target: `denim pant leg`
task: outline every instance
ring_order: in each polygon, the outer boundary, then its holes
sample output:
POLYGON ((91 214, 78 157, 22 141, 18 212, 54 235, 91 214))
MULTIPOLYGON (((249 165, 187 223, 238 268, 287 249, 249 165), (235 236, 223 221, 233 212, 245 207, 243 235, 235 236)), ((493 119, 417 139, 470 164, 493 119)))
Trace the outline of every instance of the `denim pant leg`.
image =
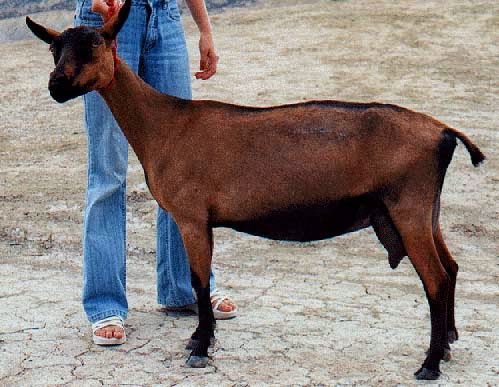
POLYGON ((126 296, 126 195, 126 179, 128 144, 103 100, 98 93, 94 92, 84 96, 85 118, 88 140, 88 178, 83 237, 84 270, 83 287, 83 306, 90 321, 94 322, 112 315, 118 315, 126 319, 128 308, 126 296))
MULTIPOLYGON (((96 91, 84 96, 85 124, 88 140, 88 177, 83 236, 84 269, 83 282, 83 305, 88 318, 92 323, 112 315, 119 315, 126 320, 128 309, 126 294, 126 178, 128 158, 128 143, 103 99, 96 91)), ((133 6, 129 18, 120 33, 119 40, 119 55, 137 72, 140 55, 140 27, 141 19, 145 31, 145 10, 133 6)), ((99 27, 102 23, 100 16, 90 12, 90 1, 80 0, 77 9, 75 24, 99 27)))
MULTIPOLYGON (((186 99, 192 99, 190 72, 188 54, 183 29, 175 0, 165 0, 157 4, 153 9, 149 23, 142 66, 140 74, 147 83, 164 93, 186 99)), ((159 208, 157 219, 157 281, 158 303, 163 305, 174 306, 183 306, 194 302, 191 282, 190 269, 181 236, 177 225, 168 213, 159 208)), ((210 289, 215 290, 215 278, 212 271, 210 278, 210 289)))

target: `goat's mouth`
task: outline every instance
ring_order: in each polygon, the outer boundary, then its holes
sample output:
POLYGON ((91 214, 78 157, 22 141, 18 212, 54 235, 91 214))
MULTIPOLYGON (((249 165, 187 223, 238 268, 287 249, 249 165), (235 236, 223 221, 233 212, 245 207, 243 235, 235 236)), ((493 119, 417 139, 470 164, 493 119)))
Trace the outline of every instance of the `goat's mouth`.
POLYGON ((69 82, 62 82, 50 80, 48 86, 50 94, 55 101, 59 103, 63 103, 80 96, 86 93, 87 91, 86 89, 79 87, 72 86, 69 82))

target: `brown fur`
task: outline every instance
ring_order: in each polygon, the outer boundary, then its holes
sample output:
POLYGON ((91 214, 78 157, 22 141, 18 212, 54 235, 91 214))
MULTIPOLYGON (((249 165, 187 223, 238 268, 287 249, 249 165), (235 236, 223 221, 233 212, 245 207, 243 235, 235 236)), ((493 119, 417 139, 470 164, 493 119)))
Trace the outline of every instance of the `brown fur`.
POLYGON ((110 42, 126 18, 130 4, 129 0, 118 14, 99 31, 84 28, 68 30, 61 34, 45 29, 28 19, 28 26, 45 41, 57 45, 56 70, 51 76, 50 91, 60 103, 96 88, 106 101, 143 166, 150 191, 161 207, 172 214, 181 231, 189 259, 200 310, 200 324, 193 337, 194 347, 189 365, 205 366, 210 337, 213 333, 213 318, 209 300, 209 277, 212 255, 212 228, 224 226, 270 238, 302 241, 328 238, 372 225, 389 254, 390 265, 394 269, 404 256, 408 255, 423 283, 430 304, 432 327, 430 348, 423 366, 416 374, 421 380, 438 378, 440 360, 450 351, 449 342, 458 338, 454 323, 454 293, 457 265, 445 245, 438 223, 440 194, 446 169, 458 138, 465 144, 476 166, 485 158, 478 148, 463 134, 426 115, 393 105, 351 103, 336 101, 318 101, 267 108, 246 107, 213 101, 188 101, 161 94, 143 82, 121 61, 116 62, 115 81, 106 88, 114 72, 110 42), (57 64, 72 61, 72 73, 67 73, 57 64), (106 44, 95 47, 95 42, 103 37, 106 44))

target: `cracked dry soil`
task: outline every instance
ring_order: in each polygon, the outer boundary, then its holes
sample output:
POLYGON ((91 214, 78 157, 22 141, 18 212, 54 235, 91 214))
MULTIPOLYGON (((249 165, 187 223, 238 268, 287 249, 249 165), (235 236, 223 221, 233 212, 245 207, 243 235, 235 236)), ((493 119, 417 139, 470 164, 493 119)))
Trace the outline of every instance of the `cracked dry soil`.
MULTIPOLYGON (((395 272, 389 269, 386 254, 369 230, 322 242, 303 244, 273 242, 225 230, 216 231, 215 264, 219 284, 239 303, 240 315, 236 319, 219 323, 212 364, 204 370, 186 369, 184 345, 196 322, 196 316, 166 313, 155 304, 154 234, 155 205, 145 187, 138 161, 131 155, 129 178, 128 241, 128 290, 130 310, 127 326, 129 341, 121 347, 102 349, 91 344, 90 329, 80 305, 81 269, 81 228, 86 172, 86 147, 81 100, 59 106, 49 98, 46 86, 52 64, 46 46, 37 41, 0 44, 0 117, 0 386, 60 385, 77 386, 122 385, 242 386, 320 386, 343 385, 376 386, 427 384, 415 382, 412 375, 422 362, 429 339, 429 312, 420 282, 406 258, 395 272)), ((499 60, 499 5, 496 1, 398 2, 365 0, 352 2, 309 1, 285 3, 269 1, 259 7, 228 10, 212 17, 220 60, 219 74, 208 82, 194 82, 194 96, 253 105, 272 105, 312 99, 335 99, 390 102, 428 113, 468 134, 489 158, 480 169, 472 168, 463 146, 458 147, 448 172, 442 199, 442 222, 445 238, 460 266, 457 289, 456 317, 461 339, 453 345, 453 361, 443 364, 440 385, 499 386, 498 184, 499 60)), ((197 62, 195 27, 189 17, 185 21, 193 69, 197 62)))

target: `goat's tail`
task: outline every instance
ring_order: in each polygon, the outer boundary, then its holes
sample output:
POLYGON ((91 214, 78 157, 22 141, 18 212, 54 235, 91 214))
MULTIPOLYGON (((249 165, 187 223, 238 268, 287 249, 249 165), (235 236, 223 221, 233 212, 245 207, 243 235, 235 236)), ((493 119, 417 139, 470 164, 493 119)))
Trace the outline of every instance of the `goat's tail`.
POLYGON ((470 155, 472 164, 476 167, 485 160, 485 156, 475 144, 463 133, 453 128, 446 127, 445 132, 450 133, 453 137, 457 138, 464 144, 468 151, 470 155))

